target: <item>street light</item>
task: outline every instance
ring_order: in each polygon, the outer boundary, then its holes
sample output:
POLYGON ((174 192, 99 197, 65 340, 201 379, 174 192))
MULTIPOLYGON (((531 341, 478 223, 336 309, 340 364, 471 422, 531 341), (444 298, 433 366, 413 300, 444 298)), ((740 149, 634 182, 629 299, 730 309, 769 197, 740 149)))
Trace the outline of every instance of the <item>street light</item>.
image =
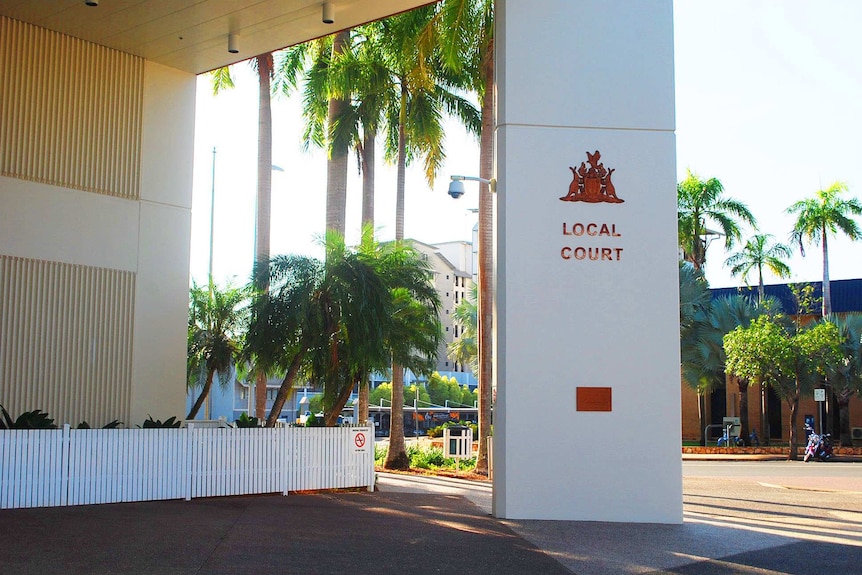
POLYGON ((490 436, 491 392, 491 360, 492 347, 491 328, 493 288, 492 280, 493 264, 486 251, 492 249, 493 237, 492 220, 493 201, 490 194, 496 192, 497 180, 473 176, 452 175, 448 192, 453 199, 459 199, 464 193, 463 181, 474 181, 488 185, 488 189, 480 188, 478 219, 479 232, 477 239, 479 259, 478 273, 479 295, 477 304, 478 368, 478 379, 479 399, 478 403, 480 451, 477 461, 482 459, 483 454, 487 456, 486 446, 483 439, 490 436))

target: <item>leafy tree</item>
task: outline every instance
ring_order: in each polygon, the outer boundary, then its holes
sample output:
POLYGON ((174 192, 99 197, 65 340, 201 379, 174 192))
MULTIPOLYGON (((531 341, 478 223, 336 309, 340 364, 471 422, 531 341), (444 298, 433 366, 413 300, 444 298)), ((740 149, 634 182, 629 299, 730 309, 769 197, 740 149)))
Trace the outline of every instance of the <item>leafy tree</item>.
POLYGON ((478 400, 478 395, 477 391, 471 391, 469 386, 465 385, 461 386, 461 392, 460 403, 465 406, 472 407, 475 405, 478 400))
POLYGON ((797 215, 791 235, 792 241, 798 244, 804 257, 804 242, 821 245, 823 266, 823 288, 822 317, 826 318, 830 316, 832 311, 830 281, 828 261, 828 236, 841 232, 852 240, 858 240, 862 235, 858 223, 851 217, 862 214, 862 205, 857 198, 844 199, 842 194, 848 191, 847 185, 841 182, 835 182, 828 189, 818 191, 814 197, 798 201, 789 207, 785 213, 797 215))
POLYGON ((728 359, 727 366, 728 372, 743 378, 771 385, 790 407, 790 448, 789 459, 794 460, 798 459, 798 403, 802 396, 811 393, 816 382, 825 375, 829 367, 841 360, 840 337, 837 326, 829 322, 822 322, 791 335, 774 317, 762 316, 752 321, 748 328, 738 328, 726 336, 724 340, 728 359))
MULTIPOLYGON (((735 329, 747 326, 753 318, 769 311, 768 300, 756 304, 746 297, 739 295, 712 299, 701 271, 697 271, 690 263, 680 263, 680 301, 681 359, 683 379, 698 391, 701 429, 705 430, 704 397, 726 381, 737 385, 740 399, 739 409, 743 439, 747 442, 749 437, 748 396, 749 379, 726 373, 726 358, 723 337, 735 329)), ((702 434, 701 441, 705 445, 706 437, 702 434)))
POLYGON ((840 441, 842 446, 852 446, 849 411, 849 404, 852 397, 862 394, 862 314, 854 313, 834 320, 841 336, 841 344, 842 360, 830 366, 828 376, 833 392, 836 396, 839 412, 840 441))
POLYGON ((418 407, 426 407, 431 401, 427 389, 422 384, 415 383, 408 386, 406 386, 404 390, 403 401, 404 405, 412 405, 414 401, 418 399, 418 407))
POLYGON ((758 280, 758 300, 763 301, 765 297, 763 277, 763 269, 766 268, 779 278, 790 278, 790 267, 783 261, 791 256, 791 250, 785 245, 773 242, 771 234, 754 234, 746 243, 742 250, 732 255, 724 263, 731 268, 731 274, 739 277, 748 285, 749 274, 756 271, 758 280))
POLYGON ((430 376, 426 384, 426 389, 429 396, 429 402, 435 405, 444 406, 446 401, 449 399, 448 388, 448 379, 435 371, 430 376))
POLYGON ((243 288, 236 288, 229 285, 222 289, 216 287, 211 280, 208 290, 193 283, 190 293, 188 336, 188 381, 190 388, 198 383, 201 371, 204 375, 203 389, 185 419, 194 419, 210 392, 215 373, 218 372, 220 384, 226 387, 229 382, 230 369, 234 361, 239 355, 243 324, 246 318, 248 291, 243 288))
POLYGON ((391 383, 386 383, 386 382, 379 385, 370 392, 369 399, 369 404, 388 406, 391 402, 391 383))
POLYGON ((740 201, 722 196, 725 188, 717 178, 703 180, 689 170, 685 179, 677 185, 678 199, 678 236, 679 244, 684 253, 684 259, 692 263, 696 269, 701 269, 706 261, 706 243, 707 225, 717 225, 725 238, 725 249, 730 249, 741 236, 740 223, 744 223, 756 228, 756 220, 745 205, 740 201))
MULTIPOLYGON (((747 297, 737 295, 719 298, 713 301, 710 311, 710 322, 712 329, 712 341, 710 347, 710 361, 720 368, 722 376, 725 376, 727 358, 723 343, 724 336, 739 327, 747 327, 752 320, 764 311, 747 297)), ((748 445, 750 432, 748 398, 748 389, 751 382, 748 378, 738 376, 727 372, 729 383, 735 383, 739 394, 739 409, 742 439, 748 445)), ((765 422, 765 418, 761 417, 761 422, 765 422)), ((766 441, 767 435, 762 435, 766 441)), ((764 387, 760 386, 761 393, 764 387)))

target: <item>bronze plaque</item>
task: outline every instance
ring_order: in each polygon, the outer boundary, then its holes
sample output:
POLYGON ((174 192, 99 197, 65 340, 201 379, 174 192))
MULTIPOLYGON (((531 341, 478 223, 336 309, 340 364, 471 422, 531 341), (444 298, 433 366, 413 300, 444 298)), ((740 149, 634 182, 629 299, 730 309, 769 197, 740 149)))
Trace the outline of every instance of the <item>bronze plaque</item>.
POLYGON ((576 387, 576 411, 607 412, 612 411, 612 388, 608 387, 576 387))

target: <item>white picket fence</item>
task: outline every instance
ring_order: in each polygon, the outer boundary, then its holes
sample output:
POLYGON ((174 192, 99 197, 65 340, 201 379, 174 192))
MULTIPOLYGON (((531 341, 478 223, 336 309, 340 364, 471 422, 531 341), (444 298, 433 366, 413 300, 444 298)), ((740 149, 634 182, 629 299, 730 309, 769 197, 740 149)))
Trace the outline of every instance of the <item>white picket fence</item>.
POLYGON ((270 493, 286 493, 290 491, 355 487, 374 488, 374 430, 368 427, 308 428, 259 428, 107 429, 75 430, 66 426, 60 430, 0 430, 0 509, 74 505, 270 493))

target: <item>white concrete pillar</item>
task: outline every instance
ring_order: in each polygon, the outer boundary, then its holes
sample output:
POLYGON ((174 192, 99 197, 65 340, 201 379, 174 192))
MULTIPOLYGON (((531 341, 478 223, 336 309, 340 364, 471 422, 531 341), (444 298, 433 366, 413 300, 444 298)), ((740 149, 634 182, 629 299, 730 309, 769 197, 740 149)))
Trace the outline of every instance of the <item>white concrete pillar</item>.
POLYGON ((682 507, 673 58, 673 0, 497 0, 498 129, 497 134, 498 217, 494 513, 499 517, 516 518, 681 523, 682 507))

